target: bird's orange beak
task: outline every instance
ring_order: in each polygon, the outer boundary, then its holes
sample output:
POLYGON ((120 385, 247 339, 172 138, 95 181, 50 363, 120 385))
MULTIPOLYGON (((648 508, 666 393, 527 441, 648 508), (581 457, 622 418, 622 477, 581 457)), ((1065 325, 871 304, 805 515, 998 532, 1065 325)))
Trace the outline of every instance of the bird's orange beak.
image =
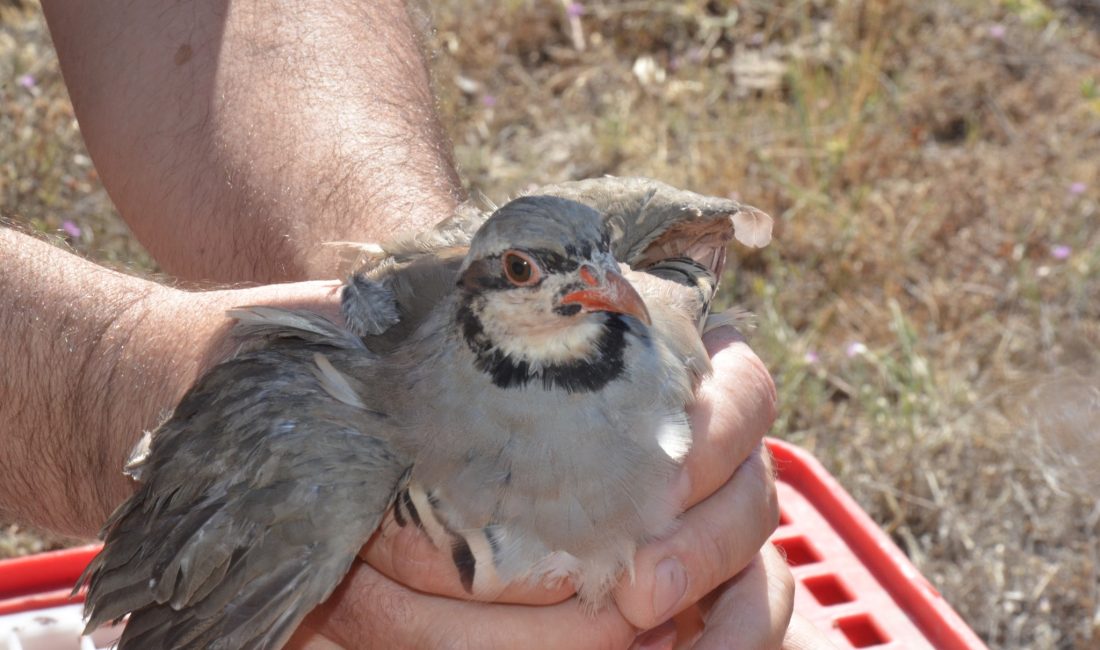
POLYGON ((578 304, 585 312, 603 311, 633 316, 647 325, 651 325, 651 319, 644 301, 631 284, 620 274, 614 271, 607 271, 603 283, 599 282, 587 267, 582 267, 581 272, 582 279, 594 288, 576 291, 565 295, 562 299, 562 304, 578 304))

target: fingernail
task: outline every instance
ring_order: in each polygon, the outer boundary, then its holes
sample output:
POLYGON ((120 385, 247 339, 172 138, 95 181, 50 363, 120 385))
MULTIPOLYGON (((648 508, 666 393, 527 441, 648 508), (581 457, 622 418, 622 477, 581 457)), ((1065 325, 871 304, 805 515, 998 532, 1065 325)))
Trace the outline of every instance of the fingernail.
POLYGON ((685 569, 681 562, 675 557, 664 558, 657 566, 655 573, 654 614, 656 621, 664 621, 673 614, 673 609, 681 600, 686 592, 687 584, 687 578, 685 569))
POLYGON ((637 637, 631 647, 631 650, 670 650, 675 646, 677 629, 673 623, 669 622, 656 628, 650 630, 637 637))

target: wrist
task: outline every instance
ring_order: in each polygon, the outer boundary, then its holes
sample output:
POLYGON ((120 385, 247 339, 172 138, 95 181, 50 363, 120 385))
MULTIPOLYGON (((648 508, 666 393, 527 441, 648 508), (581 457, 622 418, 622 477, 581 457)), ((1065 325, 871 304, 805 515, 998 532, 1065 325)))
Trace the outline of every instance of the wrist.
POLYGON ((97 487, 96 502, 87 522, 77 522, 86 530, 93 530, 135 489, 132 481, 121 472, 133 448, 145 431, 153 431, 167 417, 203 372, 232 355, 236 347, 231 335, 233 321, 225 311, 238 306, 259 305, 312 309, 333 318, 339 313, 339 285, 333 282, 306 282, 203 292, 190 292, 157 285, 140 302, 120 311, 110 327, 119 334, 111 337, 113 345, 93 352, 96 358, 80 389, 82 394, 102 396, 91 400, 99 405, 84 411, 94 414, 92 429, 104 432, 100 455, 85 465, 94 473, 84 484, 97 487))
POLYGON ((144 431, 155 429, 203 371, 232 353, 231 320, 224 312, 231 307, 260 304, 313 309, 338 320, 339 295, 337 283, 314 282, 209 292, 186 292, 100 267, 33 238, 0 227, 0 321, 0 358, 3 364, 0 387, 0 518, 76 537, 92 536, 117 504, 131 493, 134 485, 121 471, 131 449, 144 431))
POLYGON ((109 514, 133 491, 134 483, 122 473, 126 460, 144 431, 152 430, 167 416, 218 344, 214 320, 183 291, 145 281, 141 286, 99 307, 110 319, 94 343, 81 351, 87 356, 72 386, 72 397, 68 409, 71 421, 74 485, 88 493, 84 498, 70 493, 70 503, 58 513, 62 519, 53 526, 65 532, 86 535, 96 531, 109 514))

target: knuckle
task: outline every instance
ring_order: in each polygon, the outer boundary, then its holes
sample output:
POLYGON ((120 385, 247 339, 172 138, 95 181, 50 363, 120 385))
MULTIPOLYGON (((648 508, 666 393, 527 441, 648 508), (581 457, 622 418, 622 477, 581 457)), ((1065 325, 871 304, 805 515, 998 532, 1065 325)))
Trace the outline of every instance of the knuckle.
POLYGON ((739 555, 737 551, 738 543, 734 535, 723 534, 722 531, 708 530, 710 534, 702 535, 699 541, 705 566, 719 569, 718 576, 725 576, 731 575, 740 567, 730 566, 739 555))
POLYGON ((778 400, 777 389, 773 377, 761 359, 750 350, 746 357, 745 375, 757 389, 757 393, 760 399, 760 405, 765 411, 769 425, 776 419, 778 412, 778 400))
POLYGON ((768 579, 776 591, 788 596, 792 596, 796 588, 796 584, 794 576, 786 562, 779 562, 774 570, 768 572, 768 579))
POLYGON ((742 423, 752 429, 754 435, 763 436, 778 416, 778 396, 774 379, 762 361, 747 345, 737 344, 720 352, 713 360, 714 374, 707 390, 713 403, 737 405, 741 415, 742 423))
POLYGON ((763 505, 764 511, 764 518, 767 523, 766 530, 769 537, 779 525, 781 516, 780 511, 778 493, 775 481, 771 473, 766 471, 764 476, 765 496, 763 505))
POLYGON ((691 539, 693 562, 688 568, 688 572, 704 579, 708 591, 712 587, 709 583, 724 580, 741 569, 746 555, 747 544, 753 543, 742 535, 732 533, 728 522, 708 519, 694 533, 691 539))
POLYGON ((750 473, 754 489, 758 494, 758 498, 753 500, 754 505, 753 516, 762 524, 759 528, 763 537, 758 541, 761 545, 778 526, 780 518, 780 512, 777 486, 773 475, 763 455, 769 453, 761 446, 746 462, 745 470, 750 473))

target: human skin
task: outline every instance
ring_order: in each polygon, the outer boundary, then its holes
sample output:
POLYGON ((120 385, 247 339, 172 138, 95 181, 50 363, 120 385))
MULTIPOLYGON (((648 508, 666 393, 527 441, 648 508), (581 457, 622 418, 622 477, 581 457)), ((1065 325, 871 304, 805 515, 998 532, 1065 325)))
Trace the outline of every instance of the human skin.
POLYGON ((223 0, 74 2, 59 0, 42 3, 84 139, 110 197, 139 240, 167 272, 180 279, 222 282, 273 282, 336 277, 335 261, 323 243, 336 240, 373 241, 395 231, 427 228, 447 216, 464 194, 451 159, 452 150, 439 122, 418 35, 402 1, 330 1, 230 2, 223 0))
MULTIPOLYGON (((124 218, 166 271, 188 282, 259 283, 333 277, 337 263, 322 243, 332 240, 372 240, 435 223, 463 196, 432 103, 429 80, 412 22, 401 2, 282 3, 170 2, 43 3, 71 95, 96 168, 124 218)), ((117 471, 140 432, 154 428, 203 369, 229 353, 227 308, 244 304, 307 306, 335 315, 334 282, 305 282, 190 292, 107 271, 9 230, 0 239, 0 324, 8 336, 0 342, 2 357, 23 364, 0 407, 0 455, 13 473, 0 477, 0 509, 19 520, 71 534, 88 535, 132 488, 117 471)), ((422 543, 406 544, 415 531, 382 533, 363 552, 372 564, 358 562, 337 594, 310 619, 294 643, 322 647, 328 638, 348 647, 414 647, 426 639, 467 641, 470 647, 492 647, 486 633, 507 647, 554 647, 576 639, 569 647, 617 647, 706 596, 710 613, 722 602, 766 613, 735 629, 721 616, 707 618, 705 638, 737 640, 735 647, 774 647, 783 636, 791 606, 790 574, 763 542, 776 523, 774 487, 763 457, 754 452, 775 415, 775 392, 767 372, 743 342, 727 340, 716 351, 716 371, 695 405, 696 442, 679 489, 689 509, 678 532, 639 551, 634 582, 625 581, 616 592, 616 604, 594 618, 581 618, 571 601, 539 608, 465 602, 423 593, 460 594, 448 560, 422 543), (684 568, 683 579, 672 579, 657 567, 670 556, 684 568), (658 607, 654 597, 682 584, 683 590, 658 607)), ((504 594, 511 603, 554 603, 569 593, 524 586, 504 594)))

